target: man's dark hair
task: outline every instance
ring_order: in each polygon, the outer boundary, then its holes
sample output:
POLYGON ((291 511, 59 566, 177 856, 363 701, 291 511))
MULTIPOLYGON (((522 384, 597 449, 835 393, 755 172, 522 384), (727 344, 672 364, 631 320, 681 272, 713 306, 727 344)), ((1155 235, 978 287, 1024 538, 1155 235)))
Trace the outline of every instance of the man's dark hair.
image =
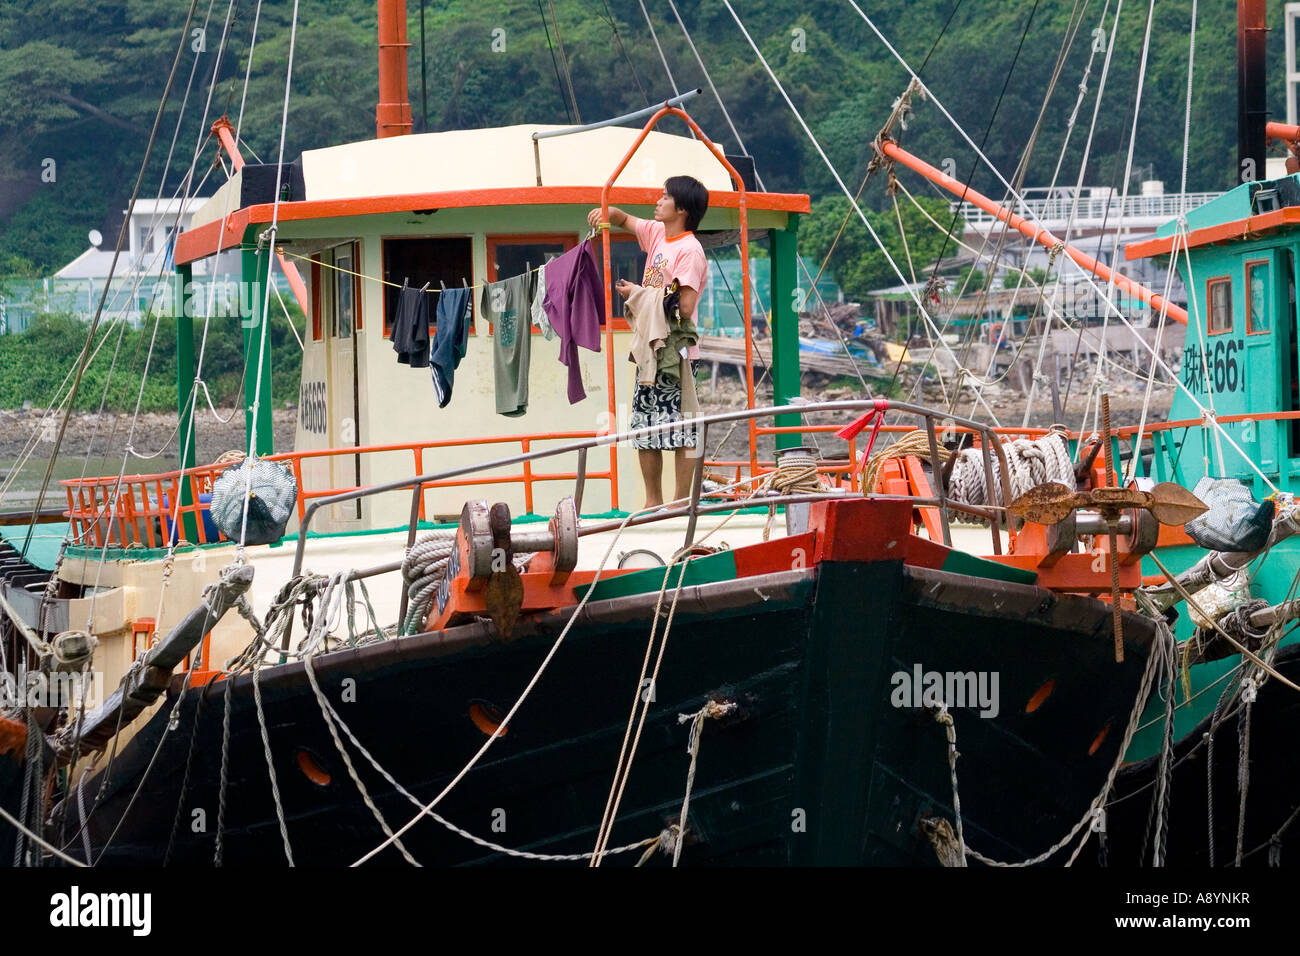
POLYGON ((686 213, 686 230, 693 231, 697 228, 708 207, 708 191, 696 178, 684 175, 671 177, 665 182, 664 189, 674 201, 676 207, 686 213))

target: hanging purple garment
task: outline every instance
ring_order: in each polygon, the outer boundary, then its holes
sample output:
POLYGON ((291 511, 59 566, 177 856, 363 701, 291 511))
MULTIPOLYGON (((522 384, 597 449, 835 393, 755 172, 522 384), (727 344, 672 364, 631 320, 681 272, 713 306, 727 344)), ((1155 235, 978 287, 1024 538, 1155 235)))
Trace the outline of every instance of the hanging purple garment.
POLYGON ((545 293, 543 308, 560 340, 560 360, 568 369, 568 399, 572 405, 585 398, 577 350, 579 346, 595 352, 600 352, 601 321, 603 314, 603 284, 590 242, 583 242, 545 265, 545 293))

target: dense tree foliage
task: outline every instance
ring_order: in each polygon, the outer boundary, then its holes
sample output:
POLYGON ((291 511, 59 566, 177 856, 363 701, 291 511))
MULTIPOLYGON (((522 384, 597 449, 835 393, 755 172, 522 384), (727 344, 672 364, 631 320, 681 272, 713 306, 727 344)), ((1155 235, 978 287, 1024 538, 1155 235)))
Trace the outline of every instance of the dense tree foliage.
MULTIPOLYGON (((133 410, 139 400, 142 411, 175 411, 176 404, 175 318, 164 315, 156 319, 149 315, 137 328, 122 322, 101 325, 96 335, 97 358, 87 366, 75 403, 78 411, 133 410)), ((79 317, 55 313, 40 314, 24 333, 0 336, 0 408, 16 408, 27 402, 43 408, 64 396, 63 376, 74 368, 89 331, 89 322, 79 317)), ((243 355, 240 322, 234 317, 209 321, 203 375, 214 402, 225 407, 241 404, 243 355)), ((278 306, 273 302, 269 335, 276 401, 295 400, 299 392, 300 347, 278 306)), ((288 303, 300 334, 304 326, 301 312, 293 302, 288 303)), ((196 339, 204 335, 203 321, 195 320, 196 339)), ((206 397, 199 395, 200 407, 205 406, 206 397)))
MULTIPOLYGON (((171 196, 193 164, 207 194, 221 182, 209 126, 223 112, 239 123, 248 151, 272 162, 279 147, 291 3, 263 1, 253 46, 254 0, 197 6, 187 33, 185 0, 6 0, 0 11, 0 270, 50 272, 82 250, 91 227, 114 241, 178 45, 182 53, 140 194, 171 196)), ((1122 187, 1149 5, 1127 3, 1116 26, 1114 4, 1033 0, 880 0, 866 6, 876 25, 1008 179, 1023 160, 1026 185, 1074 184, 1091 131, 1084 183, 1122 187), (1086 73, 1086 91, 1072 128, 1068 122, 1086 73), (1093 105, 1104 76, 1104 96, 1092 130, 1093 105)), ((637 0, 427 0, 422 45, 420 0, 409 0, 410 89, 417 130, 598 119, 664 99, 674 91, 637 0)), ((861 186, 875 136, 909 77, 887 47, 845 0, 806 0, 795 7, 773 3, 736 4, 751 34, 851 192, 861 186)), ((841 190, 720 0, 677 0, 677 7, 768 189, 810 192, 817 207, 802 231, 805 252, 819 257, 845 216, 841 190)), ((377 81, 376 4, 359 0, 319 0, 301 6, 285 140, 286 160, 306 149, 373 137, 377 81)), ((1189 190, 1225 189, 1235 183, 1235 6, 1200 4, 1186 168, 1189 190)), ((1190 1, 1157 4, 1133 156, 1133 167, 1177 190, 1182 174, 1190 1)), ((999 197, 1003 188, 934 103, 918 100, 902 139, 907 147, 999 197)), ((738 145, 667 3, 647 2, 677 89, 705 87, 689 109, 710 133, 734 151, 738 145)), ((855 215, 850 218, 831 269, 853 295, 896 280, 855 215)), ((1283 103, 1282 0, 1269 3, 1269 102, 1279 114, 1283 103)), ((891 251, 900 245, 882 175, 861 193, 891 251)), ((906 172, 899 175, 914 193, 933 196, 933 190, 906 172)), ((910 252, 919 261, 935 240, 918 235, 910 252)), ((922 219, 910 225, 921 235, 934 228, 922 219)))

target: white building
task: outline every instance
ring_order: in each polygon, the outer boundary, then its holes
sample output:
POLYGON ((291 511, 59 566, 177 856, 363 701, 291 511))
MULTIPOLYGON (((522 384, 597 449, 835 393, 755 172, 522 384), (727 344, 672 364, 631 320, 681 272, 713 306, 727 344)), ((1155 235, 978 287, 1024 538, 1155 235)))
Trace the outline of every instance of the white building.
MULTIPOLYGON (((173 276, 172 247, 174 234, 190 227, 194 214, 210 197, 192 197, 188 199, 138 199, 130 215, 127 242, 113 267, 116 235, 107 236, 48 277, 41 279, 15 279, 5 282, 7 295, 0 297, 0 332, 25 330, 34 314, 44 311, 65 311, 93 317, 111 269, 112 277, 110 293, 104 304, 104 319, 125 310, 129 321, 136 323, 150 308, 159 282, 170 282, 173 276)), ((229 253, 220 260, 219 273, 239 271, 238 255, 229 253)), ((194 270, 195 276, 208 275, 209 263, 198 263, 194 270)))

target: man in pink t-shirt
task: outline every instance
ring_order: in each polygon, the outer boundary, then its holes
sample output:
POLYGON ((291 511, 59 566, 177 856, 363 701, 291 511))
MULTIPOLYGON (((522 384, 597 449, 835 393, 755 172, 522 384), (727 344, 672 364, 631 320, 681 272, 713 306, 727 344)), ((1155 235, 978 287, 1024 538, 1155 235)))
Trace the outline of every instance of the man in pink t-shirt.
MULTIPOLYGON (((615 227, 634 233, 647 258, 642 286, 666 288, 676 279, 678 285, 680 318, 692 323, 709 273, 705 253, 694 232, 708 207, 708 192, 698 180, 688 176, 674 176, 665 182, 663 194, 655 205, 654 220, 643 220, 611 205, 608 220, 615 227)), ((686 424, 635 439, 645 488, 647 507, 662 505, 662 451, 674 451, 675 498, 689 497, 693 466, 691 451, 696 448, 696 427, 686 424)), ((636 384, 629 425, 632 429, 683 421, 681 378, 660 370, 653 385, 636 384)), ((614 289, 626 299, 638 287, 626 280, 619 280, 614 289)), ((593 228, 600 224, 600 208, 590 211, 588 221, 593 228)), ((686 358, 698 358, 698 346, 691 345, 686 358)), ((682 363, 688 375, 693 365, 682 363)))

